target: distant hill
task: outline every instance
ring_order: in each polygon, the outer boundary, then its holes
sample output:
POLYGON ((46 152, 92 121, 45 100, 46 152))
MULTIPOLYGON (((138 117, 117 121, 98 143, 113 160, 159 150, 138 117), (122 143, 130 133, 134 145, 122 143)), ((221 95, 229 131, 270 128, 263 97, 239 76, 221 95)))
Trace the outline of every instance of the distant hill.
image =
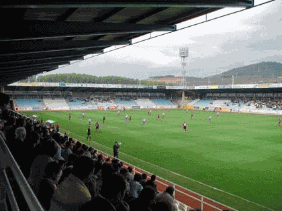
MULTIPOLYGON (((83 74, 78 74, 73 73, 69 74, 53 74, 42 76, 36 77, 35 75, 23 80, 19 81, 20 82, 36 82, 34 81, 43 82, 56 82, 75 83, 84 83, 105 84, 140 84, 139 80, 124 77, 114 76, 104 76, 99 77, 91 75, 83 74)), ((165 83, 163 82, 152 82, 144 80, 141 80, 141 84, 144 85, 165 85, 165 83)))
POLYGON ((218 75, 210 76, 211 78, 216 77, 232 77, 232 75, 237 76, 259 76, 262 78, 270 78, 280 76, 282 76, 282 65, 281 63, 273 62, 262 62, 260 63, 254 64, 237 68, 232 69, 228 71, 222 73, 218 75))

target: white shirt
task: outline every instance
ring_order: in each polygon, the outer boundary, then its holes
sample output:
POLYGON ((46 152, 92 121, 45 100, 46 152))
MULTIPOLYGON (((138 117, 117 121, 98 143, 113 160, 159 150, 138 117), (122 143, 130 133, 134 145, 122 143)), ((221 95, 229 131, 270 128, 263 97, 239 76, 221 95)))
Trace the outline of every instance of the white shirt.
POLYGON ((146 122, 146 119, 143 119, 143 122, 146 122))

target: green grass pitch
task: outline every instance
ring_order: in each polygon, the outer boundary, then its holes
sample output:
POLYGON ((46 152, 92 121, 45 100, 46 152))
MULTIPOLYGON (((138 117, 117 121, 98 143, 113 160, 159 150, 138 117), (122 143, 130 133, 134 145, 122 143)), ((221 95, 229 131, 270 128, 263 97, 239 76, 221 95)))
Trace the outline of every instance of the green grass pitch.
POLYGON ((72 111, 72 120, 68 120, 68 112, 28 112, 24 114, 28 116, 36 114, 44 120, 51 119, 59 123, 61 128, 72 132, 70 136, 96 148, 111 154, 114 141, 122 142, 120 158, 126 161, 158 175, 164 178, 240 210, 267 210, 266 206, 274 210, 282 210, 281 196, 282 188, 282 129, 277 126, 278 120, 277 116, 243 114, 233 113, 220 113, 219 119, 214 112, 194 111, 194 116, 192 120, 189 113, 183 110, 152 111, 152 115, 148 116, 145 110, 139 111, 122 111, 119 117, 116 111, 85 111, 85 119, 81 118, 83 111, 72 111), (92 117, 92 141, 86 141, 88 121, 92 117), (101 123, 100 132, 95 132, 94 124, 97 120, 101 123), (185 120, 188 124, 188 133, 183 133, 182 124, 185 120), (128 124, 124 120, 125 113, 132 116, 132 121, 128 124), (203 183, 235 195, 233 196, 201 184, 203 183), (156 120, 158 113, 161 117, 162 111, 166 114, 164 119, 156 120), (146 125, 142 126, 142 118, 148 119, 146 125), (105 114, 107 120, 102 124, 102 119, 105 114), (207 119, 212 115, 212 123, 207 119), (261 207, 251 202, 257 203, 266 207, 261 207), (235 196, 239 196, 252 202, 244 200, 235 196), (97 145, 95 141, 103 145, 97 145), (187 177, 187 179, 179 175, 187 177))

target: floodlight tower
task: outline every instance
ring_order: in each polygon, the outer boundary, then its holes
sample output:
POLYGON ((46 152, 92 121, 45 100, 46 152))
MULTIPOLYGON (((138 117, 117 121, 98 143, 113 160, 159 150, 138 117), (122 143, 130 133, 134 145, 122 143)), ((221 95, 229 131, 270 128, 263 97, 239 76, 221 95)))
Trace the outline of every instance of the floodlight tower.
POLYGON ((181 60, 181 64, 183 71, 182 69, 183 81, 183 85, 182 100, 184 100, 185 96, 185 78, 186 70, 184 69, 186 65, 188 56, 188 48, 180 48, 179 53, 181 60))

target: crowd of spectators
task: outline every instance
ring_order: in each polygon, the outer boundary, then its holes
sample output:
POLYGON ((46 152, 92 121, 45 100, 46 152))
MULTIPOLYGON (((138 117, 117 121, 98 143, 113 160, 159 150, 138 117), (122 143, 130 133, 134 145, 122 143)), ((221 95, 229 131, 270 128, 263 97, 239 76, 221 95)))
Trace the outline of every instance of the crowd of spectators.
POLYGON ((115 158, 112 159, 97 153, 97 150, 71 138, 66 134, 62 134, 58 131, 46 127, 43 122, 35 122, 29 118, 8 110, 6 104, 9 100, 7 96, 1 93, 2 100, 6 98, 5 103, 0 103, 0 135, 6 143, 31 187, 41 203, 45 210, 55 211, 103 211, 135 211, 156 211, 163 210, 174 211, 178 209, 173 198, 174 191, 174 187, 168 187, 163 193, 159 193, 155 181, 157 176, 153 175, 148 181, 148 175, 144 174, 134 173, 131 167, 125 167, 122 162, 115 158))

